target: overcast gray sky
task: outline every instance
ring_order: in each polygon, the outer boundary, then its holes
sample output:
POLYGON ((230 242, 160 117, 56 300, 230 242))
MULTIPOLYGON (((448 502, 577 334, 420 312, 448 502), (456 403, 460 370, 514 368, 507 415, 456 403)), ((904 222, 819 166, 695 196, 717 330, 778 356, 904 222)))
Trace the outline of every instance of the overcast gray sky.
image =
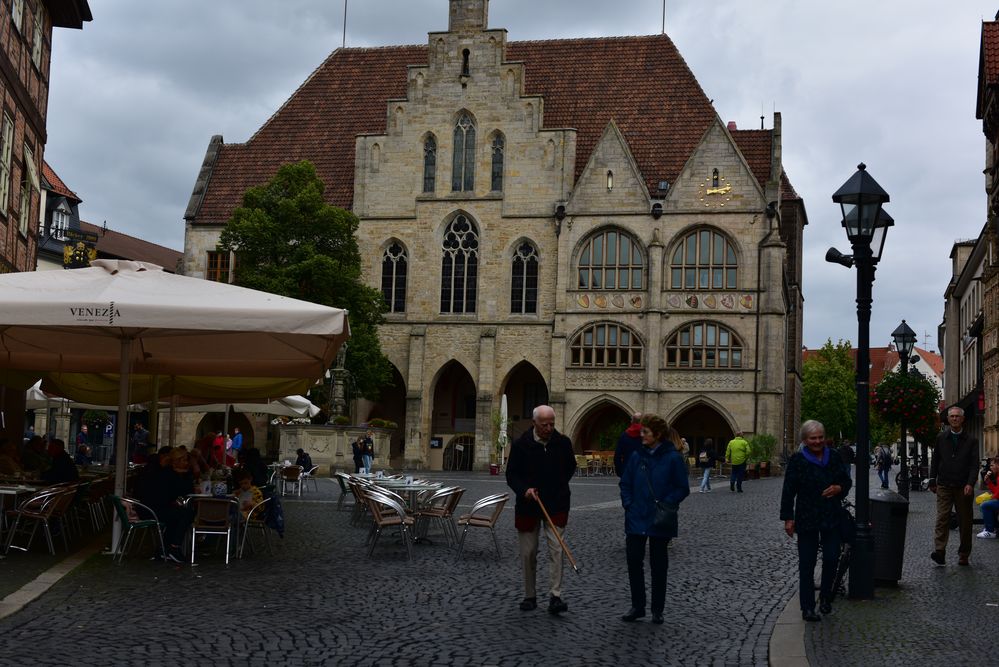
MULTIPOLYGON (((876 278, 871 345, 884 345, 902 317, 920 334, 920 345, 934 350, 951 266, 948 257, 954 239, 976 238, 985 222, 984 139, 975 111, 981 20, 993 20, 999 3, 980 0, 840 0, 830 3, 795 0, 668 0, 666 28, 724 121, 736 121, 741 128, 759 128, 761 112, 769 129, 774 109, 783 113, 785 167, 810 215, 804 245, 805 345, 818 348, 827 338, 856 340, 855 272, 822 260, 829 245, 850 251, 830 196, 862 162, 892 197, 887 208, 895 219, 876 278)), ((244 142, 341 42, 343 27, 342 0, 173 0, 169 2, 89 0, 95 20, 80 31, 59 29, 54 36, 46 160, 82 199, 81 214, 85 220, 182 250, 183 214, 210 135, 222 134, 229 143, 244 142)), ((491 0, 490 27, 508 28, 510 40, 659 33, 663 0, 491 0)), ((425 44, 427 32, 447 29, 447 0, 348 0, 347 46, 425 44)))

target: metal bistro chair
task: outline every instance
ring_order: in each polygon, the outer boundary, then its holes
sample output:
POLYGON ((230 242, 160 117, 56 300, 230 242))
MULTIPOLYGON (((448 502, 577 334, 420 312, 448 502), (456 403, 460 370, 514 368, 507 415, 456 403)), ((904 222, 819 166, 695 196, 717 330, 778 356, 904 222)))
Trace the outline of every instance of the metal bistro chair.
POLYGON ((195 563, 195 555, 198 535, 206 535, 225 536, 226 550, 225 563, 229 563, 230 546, 235 512, 238 512, 238 505, 234 500, 213 498, 197 498, 192 500, 195 504, 195 514, 191 530, 191 564, 195 563))
POLYGON ((436 523, 440 528, 446 539, 448 546, 457 545, 459 539, 453 520, 453 513, 466 489, 458 487, 446 487, 435 492, 416 512, 416 535, 421 539, 426 538, 431 524, 436 523))
POLYGON ((470 512, 459 517, 457 521, 457 526, 464 526, 458 546, 456 560, 460 560, 466 536, 470 527, 481 527, 490 529, 496 551, 497 562, 502 558, 498 540, 495 531, 495 525, 509 498, 509 494, 503 493, 485 497, 476 502, 472 507, 470 512))
POLYGON ((281 490, 281 496, 287 495, 288 486, 293 485, 296 490, 296 495, 301 496, 303 476, 303 469, 301 466, 293 465, 280 468, 281 490))
POLYGON ((301 485, 305 486, 305 483, 311 481, 314 487, 314 489, 318 494, 318 484, 316 479, 314 476, 319 467, 318 465, 313 465, 312 468, 307 471, 301 472, 301 485))
MULTIPOLYGON (((55 555, 55 551, 50 524, 60 502, 64 502, 68 506, 75 494, 75 490, 68 491, 63 487, 53 489, 44 489, 25 499, 17 509, 11 511, 7 513, 15 518, 9 529, 4 549, 5 555, 12 548, 24 551, 29 551, 39 524, 42 525, 50 555, 55 555), (24 547, 12 544, 19 529, 28 533, 25 523, 29 521, 34 522, 29 534, 27 543, 24 547)), ((65 530, 63 530, 63 537, 65 542, 65 530)))
POLYGON ((350 478, 345 473, 335 472, 335 478, 340 488, 340 495, 337 502, 337 511, 342 510, 346 499, 353 496, 349 486, 349 482, 350 478))
POLYGON ((272 554, 269 539, 269 528, 266 524, 265 519, 267 504, 273 498, 267 498, 254 506, 249 512, 246 518, 242 523, 242 536, 237 556, 238 558, 242 558, 245 547, 249 544, 251 551, 255 551, 253 546, 253 542, 248 537, 251 530, 257 530, 263 534, 265 544, 268 554, 272 554))
POLYGON ((373 521, 369 537, 369 543, 368 556, 371 557, 383 529, 387 528, 398 527, 401 538, 406 548, 408 559, 412 559, 412 543, 410 528, 415 524, 412 516, 407 515, 404 505, 396 500, 382 493, 380 489, 366 488, 363 493, 371 512, 373 521))
POLYGON ((576 467, 577 475, 582 476, 588 476, 589 472, 588 461, 585 455, 575 455, 576 467))
MULTIPOLYGON (((128 549, 134 531, 143 531, 150 528, 154 528, 159 544, 159 554, 164 560, 166 556, 165 544, 163 537, 164 524, 159 521, 157 516, 151 508, 133 499, 120 497, 112 494, 111 500, 123 528, 114 552, 113 560, 122 561, 128 549), (140 519, 138 509, 140 509, 147 513, 152 519, 140 519), (133 511, 130 518, 130 507, 133 511)), ((144 541, 146 532, 142 532, 139 543, 140 548, 144 541)))

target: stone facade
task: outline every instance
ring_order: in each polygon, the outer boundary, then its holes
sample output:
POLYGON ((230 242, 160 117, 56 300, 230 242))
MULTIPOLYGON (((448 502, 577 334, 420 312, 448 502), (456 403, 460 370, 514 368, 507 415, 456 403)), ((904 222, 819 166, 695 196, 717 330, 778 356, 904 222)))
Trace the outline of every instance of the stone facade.
MULTIPOLYGON (((780 115, 774 115, 772 130, 746 132, 721 123, 687 71, 689 91, 709 112, 684 126, 691 149, 675 159, 676 168, 654 167, 650 154, 667 151, 671 138, 636 129, 642 121, 620 124, 614 110, 594 133, 583 116, 557 126, 546 120, 546 104, 559 108, 530 82, 532 62, 510 59, 505 31, 487 28, 488 0, 450 0, 450 31, 430 33, 424 63, 407 67, 405 97, 384 100, 384 130, 355 137, 351 207, 360 220, 358 235, 367 283, 382 288, 386 251, 401 248, 406 256, 405 300, 380 331, 383 350, 398 372, 395 385, 378 404, 361 403, 358 418, 389 415, 401 424, 392 459, 406 465, 485 468, 491 458, 495 416, 506 393, 515 432, 527 426, 532 406, 547 400, 556 409, 557 424, 582 450, 597 446, 597 433, 636 410, 661 413, 695 445, 707 436, 719 441, 737 431, 772 434, 789 446, 793 445, 800 392, 800 257, 804 207, 782 173, 780 115), (475 262, 475 306, 468 309, 468 291, 446 277, 461 270, 444 258, 457 225, 467 225, 475 235, 474 248, 462 247, 475 262), (536 310, 514 307, 514 282, 524 246, 537 258, 536 310), (680 368, 668 341, 686 335, 713 339, 684 344, 704 355, 680 368), (672 283, 676 250, 688 267, 708 270, 692 289, 672 283), (455 152, 463 122, 475 127, 474 149, 455 152), (474 163, 474 186, 454 176, 474 163), (615 248, 615 258, 595 260, 602 243, 615 248), (466 298, 464 308, 451 306, 458 289, 466 298), (436 150, 433 170, 426 161, 428 144, 436 150), (499 144, 501 183, 493 176, 499 144), (619 270, 625 281, 607 289, 619 270)), ((216 245, 222 221, 206 214, 217 165, 224 165, 227 147, 213 140, 188 211, 184 272, 204 276, 204 258, 216 245)), ((663 38, 637 38, 660 49, 663 38)), ((605 104, 625 103, 623 94, 605 104)))

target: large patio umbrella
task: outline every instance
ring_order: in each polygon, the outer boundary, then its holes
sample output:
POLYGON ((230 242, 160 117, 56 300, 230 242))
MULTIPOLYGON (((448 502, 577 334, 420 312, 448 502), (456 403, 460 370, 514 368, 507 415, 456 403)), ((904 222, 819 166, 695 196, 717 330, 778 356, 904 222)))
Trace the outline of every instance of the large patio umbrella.
MULTIPOLYGON (((135 402, 175 393, 210 400, 259 399, 305 392, 326 371, 349 332, 346 311, 217 282, 170 274, 157 265, 132 261, 96 260, 90 268, 60 271, 0 274, 0 383, 20 387, 26 374, 37 377, 116 380, 118 413, 116 493, 123 494, 127 459, 126 409, 130 398, 135 402), (186 383, 197 390, 178 391, 186 383)), ((73 398, 72 392, 58 391, 60 395, 73 398)))

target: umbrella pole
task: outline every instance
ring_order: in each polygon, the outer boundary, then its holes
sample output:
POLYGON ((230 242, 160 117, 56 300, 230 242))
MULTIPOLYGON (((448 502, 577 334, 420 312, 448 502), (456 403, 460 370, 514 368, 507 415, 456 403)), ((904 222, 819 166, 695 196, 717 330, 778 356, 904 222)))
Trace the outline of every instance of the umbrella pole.
POLYGON ((177 394, 175 393, 171 395, 169 419, 169 427, 168 442, 169 446, 173 447, 175 442, 176 422, 177 394))
MULTIPOLYGON (((124 497, 126 489, 127 459, 127 413, 129 394, 130 371, 129 366, 131 352, 132 338, 124 337, 121 341, 119 381, 119 400, 115 436, 116 458, 115 481, 115 496, 124 497)), ((122 528, 116 512, 114 518, 110 552, 114 553, 119 543, 122 528)))

